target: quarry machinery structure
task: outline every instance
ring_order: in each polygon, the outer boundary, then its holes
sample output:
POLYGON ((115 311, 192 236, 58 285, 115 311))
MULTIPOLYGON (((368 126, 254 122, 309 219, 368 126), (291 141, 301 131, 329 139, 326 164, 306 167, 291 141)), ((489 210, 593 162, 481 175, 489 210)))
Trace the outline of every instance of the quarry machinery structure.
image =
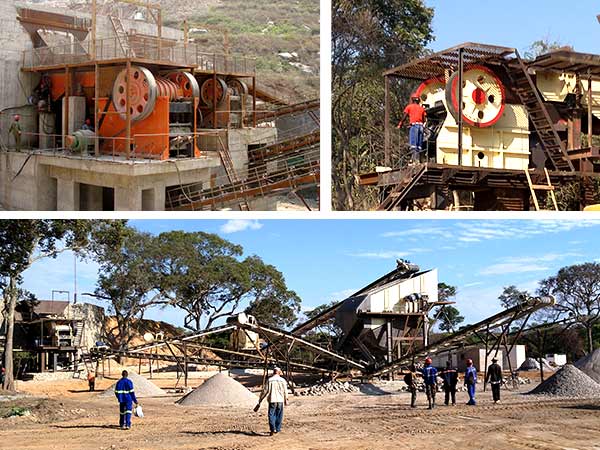
POLYGON ((453 302, 437 300, 437 270, 421 271, 416 265, 400 260, 396 269, 374 281, 356 293, 289 331, 262 324, 253 317, 243 313, 228 318, 226 324, 206 330, 164 339, 123 350, 102 347, 91 350, 91 357, 97 360, 114 357, 122 357, 148 361, 165 361, 177 364, 180 374, 187 380, 188 364, 196 364, 232 368, 250 368, 267 370, 275 365, 284 368, 287 377, 292 380, 295 372, 335 378, 341 376, 364 378, 389 376, 428 356, 441 355, 477 344, 485 346, 485 363, 503 349, 508 356, 526 328, 529 320, 535 311, 553 304, 553 298, 523 297, 516 306, 500 312, 473 325, 466 326, 433 342, 429 339, 430 312, 435 305, 442 309, 453 302), (336 347, 316 342, 311 332, 323 324, 334 320, 341 331, 336 347), (230 335, 228 349, 209 344, 209 335, 230 335))
MULTIPOLYGON (((31 39, 30 48, 24 50, 18 67, 31 86, 22 116, 32 118, 22 125, 26 155, 9 153, 9 160, 1 165, 0 202, 6 209, 52 210, 124 210, 213 209, 236 207, 242 210, 271 208, 269 198, 318 185, 318 141, 301 137, 314 135, 314 130, 300 125, 318 112, 319 100, 291 104, 257 85, 255 58, 231 54, 205 53, 201 45, 184 38, 180 30, 164 26, 160 4, 138 0, 93 0, 89 11, 50 10, 39 5, 15 6, 15 20, 31 39), (285 143, 295 138, 305 143, 286 147, 285 143), (14 187, 17 180, 27 187, 20 189, 14 187), (280 151, 273 153, 271 145, 279 145, 280 151), (298 119, 296 126, 283 122, 298 119)), ((0 124, 0 141, 12 142, 4 122, 0 124)))
POLYGON ((379 210, 407 209, 418 201, 430 209, 525 210, 530 208, 530 186, 548 186, 544 169, 548 169, 551 189, 581 182, 580 208, 597 202, 594 184, 600 175, 600 147, 596 144, 600 130, 600 56, 579 53, 563 48, 530 60, 523 59, 515 48, 475 43, 465 43, 384 71, 385 110, 384 151, 382 165, 375 172, 360 175, 360 184, 367 186, 376 186, 380 189, 379 210), (395 83, 415 83, 414 96, 418 96, 427 112, 424 146, 420 161, 415 164, 407 164, 404 156, 408 152, 401 133, 397 132, 392 123, 391 99, 395 83))

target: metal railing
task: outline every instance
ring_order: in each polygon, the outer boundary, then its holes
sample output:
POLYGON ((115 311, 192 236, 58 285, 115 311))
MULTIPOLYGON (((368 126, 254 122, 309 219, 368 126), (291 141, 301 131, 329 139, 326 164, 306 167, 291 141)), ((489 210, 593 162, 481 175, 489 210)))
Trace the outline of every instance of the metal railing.
MULTIPOLYGON (((176 136, 169 134, 132 134, 130 139, 131 145, 131 150, 128 155, 126 151, 127 138, 122 136, 113 137, 91 136, 86 138, 87 144, 83 150, 74 150, 64 145, 64 137, 59 134, 46 134, 27 132, 22 132, 23 139, 27 138, 31 141, 38 142, 38 146, 22 146, 21 151, 41 155, 79 159, 108 161, 126 163, 151 163, 160 162, 166 148, 160 145, 169 143, 170 150, 176 152, 176 145, 172 140, 177 137, 189 143, 193 143, 194 133, 181 133, 176 136), (95 146, 97 140, 99 145, 99 155, 95 154, 95 146)), ((204 131, 194 134, 197 140, 203 137, 217 137, 219 132, 204 131)), ((194 159, 192 155, 176 157, 169 157, 169 159, 194 159)))
POLYGON ((41 47, 24 51, 22 63, 24 69, 32 69, 40 67, 85 63, 135 57, 135 58, 188 66, 209 72, 234 73, 246 75, 254 75, 256 66, 256 58, 252 58, 241 55, 230 55, 202 52, 200 45, 193 43, 174 42, 170 40, 138 35, 128 35, 130 51, 124 51, 118 37, 100 39, 96 39, 96 58, 93 57, 93 46, 91 41, 75 42, 71 44, 51 47, 41 47))

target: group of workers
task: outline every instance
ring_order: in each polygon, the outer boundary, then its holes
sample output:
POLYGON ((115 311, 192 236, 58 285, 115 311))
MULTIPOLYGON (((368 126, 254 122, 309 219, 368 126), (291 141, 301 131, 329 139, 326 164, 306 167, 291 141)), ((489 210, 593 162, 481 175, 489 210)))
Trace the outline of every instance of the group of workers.
MULTIPOLYGON (((416 408, 417 390, 417 377, 422 377, 425 385, 425 391, 428 401, 428 409, 434 409, 439 377, 442 381, 442 387, 445 394, 444 405, 456 405, 456 393, 459 380, 458 370, 452 366, 451 362, 447 361, 445 369, 439 372, 432 364, 432 359, 427 357, 421 370, 417 372, 415 365, 411 365, 404 378, 411 394, 411 407, 416 408)), ((280 368, 275 367, 273 374, 268 380, 262 391, 254 411, 258 411, 263 400, 267 399, 268 407, 268 421, 271 436, 281 432, 284 412, 284 408, 288 403, 288 385, 280 368)), ((115 387, 115 394, 119 403, 120 418, 119 422, 120 428, 128 431, 131 427, 131 418, 133 411, 133 405, 138 406, 138 401, 135 395, 133 383, 128 377, 128 373, 125 369, 115 387)), ((487 369, 485 382, 491 384, 494 403, 498 403, 500 399, 500 389, 502 381, 502 371, 497 358, 493 358, 492 363, 487 369)), ((477 379, 477 371, 471 359, 466 360, 467 367, 464 376, 464 383, 467 388, 469 399, 466 405, 476 405, 475 395, 477 379)), ((94 389, 95 378, 91 372, 88 378, 90 392, 94 389)))
MULTIPOLYGON (((447 361, 445 369, 439 372, 432 364, 432 358, 426 357, 423 367, 418 374, 414 364, 409 367, 409 371, 405 375, 404 380, 408 387, 411 394, 411 407, 416 408, 417 386, 417 377, 422 376, 425 387, 425 391, 428 401, 428 408, 431 409, 435 408, 435 401, 438 384, 438 378, 442 379, 442 387, 445 394, 445 405, 456 405, 456 394, 459 378, 457 369, 453 367, 450 361, 447 361)), ((491 364, 486 372, 485 383, 489 383, 492 388, 492 395, 494 403, 500 402, 500 390, 502 382, 502 370, 498 362, 497 358, 493 358, 491 364)), ((476 405, 476 397, 477 371, 471 359, 467 359, 466 363, 467 367, 464 376, 464 381, 469 397, 468 405, 476 405)))

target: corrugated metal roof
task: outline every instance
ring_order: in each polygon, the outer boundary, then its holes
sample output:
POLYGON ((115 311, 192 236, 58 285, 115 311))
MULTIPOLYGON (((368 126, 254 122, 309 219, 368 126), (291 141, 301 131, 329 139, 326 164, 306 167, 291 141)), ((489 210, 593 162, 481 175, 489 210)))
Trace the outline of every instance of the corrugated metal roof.
POLYGON ((458 67, 459 55, 459 50, 463 50, 463 62, 466 69, 470 65, 474 64, 493 63, 499 63, 505 61, 506 57, 516 52, 514 48, 477 43, 467 42, 430 55, 422 58, 416 59, 406 64, 385 71, 384 75, 420 80, 424 80, 444 75, 445 70, 455 71, 458 67))

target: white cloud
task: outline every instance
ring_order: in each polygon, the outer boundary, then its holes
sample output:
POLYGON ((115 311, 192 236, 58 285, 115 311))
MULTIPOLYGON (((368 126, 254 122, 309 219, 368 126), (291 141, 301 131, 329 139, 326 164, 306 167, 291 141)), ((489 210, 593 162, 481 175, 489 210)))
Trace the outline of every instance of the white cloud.
POLYGON ((466 243, 473 242, 481 242, 481 239, 479 238, 467 236, 463 236, 458 238, 458 241, 463 242, 468 242, 466 243))
POLYGON ((468 288, 477 286, 482 285, 485 283, 483 282, 471 282, 473 283, 468 283, 463 285, 463 288, 468 288))
POLYGON ((434 236, 438 236, 443 237, 449 239, 453 236, 450 229, 446 229, 442 227, 419 227, 406 230, 386 232, 380 235, 387 238, 394 237, 402 237, 423 236, 427 237, 434 236))
POLYGON ((545 271, 551 268, 547 266, 525 263, 500 263, 491 265, 484 269, 480 271, 480 275, 503 275, 511 273, 521 273, 530 272, 545 271))
MULTIPOLYGON (((447 242, 465 244, 482 242, 487 240, 518 239, 525 239, 535 236, 556 234, 600 225, 600 220, 585 220, 474 220, 454 222, 448 224, 432 226, 413 227, 405 230, 384 232, 381 237, 387 238, 399 238, 403 241, 415 241, 419 239, 435 239, 447 242)), ((442 248, 449 250, 456 248, 442 248)))
POLYGON ((491 265, 481 270, 479 275, 500 275, 512 273, 520 273, 546 271, 551 269, 551 263, 570 257, 577 257, 582 255, 578 253, 568 252, 563 253, 548 253, 540 255, 534 255, 511 257, 506 257, 499 260, 500 262, 491 265))
POLYGON ((368 252, 354 253, 349 255, 351 256, 364 258, 379 259, 392 259, 403 258, 411 254, 409 252, 395 251, 381 251, 377 252, 368 252))
POLYGON ((219 228, 222 233, 229 234, 249 230, 257 230, 262 228, 264 226, 257 220, 237 219, 233 219, 228 221, 219 228))

